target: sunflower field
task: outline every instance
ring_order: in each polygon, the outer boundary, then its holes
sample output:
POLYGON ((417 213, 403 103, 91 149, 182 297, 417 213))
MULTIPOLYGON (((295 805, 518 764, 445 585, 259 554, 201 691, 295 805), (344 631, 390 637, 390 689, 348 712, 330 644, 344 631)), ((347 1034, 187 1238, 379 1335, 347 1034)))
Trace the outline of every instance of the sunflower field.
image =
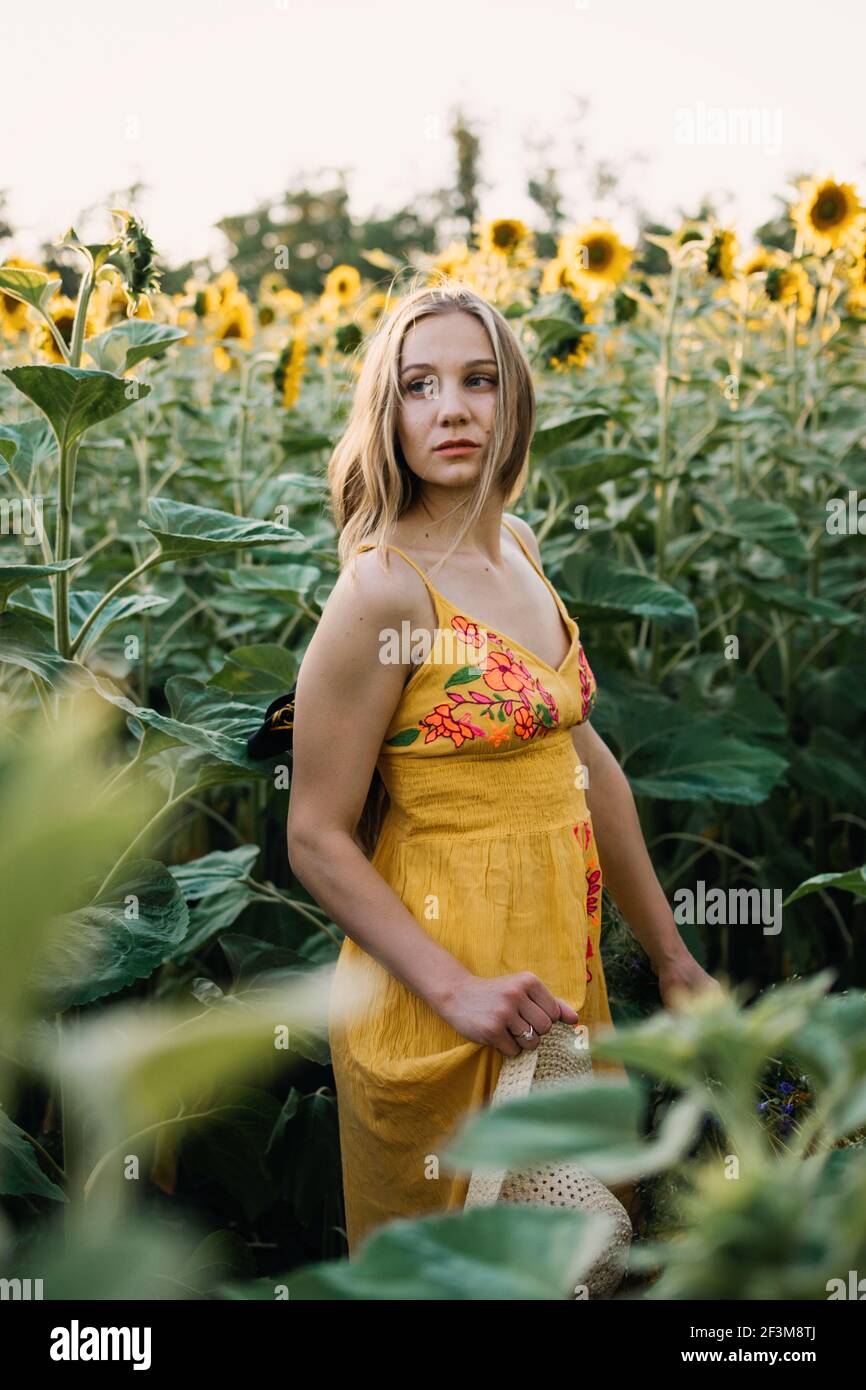
POLYGON ((625 1062, 636 1084, 625 1096, 597 1078, 534 1130, 489 1113, 466 1125, 449 1156, 457 1163, 589 1158, 602 1181, 636 1182, 635 1239, 625 1288, 636 1298, 826 1298, 828 1280, 866 1263, 866 657, 863 600, 866 589, 866 210, 854 185, 819 176, 798 186, 780 243, 741 247, 736 229, 701 220, 643 234, 636 246, 600 217, 569 227, 548 256, 519 219, 475 223, 470 237, 406 263, 380 250, 327 271, 319 294, 298 294, 280 261, 252 287, 230 269, 164 293, 156 249, 137 216, 119 207, 104 243, 84 243, 71 227, 57 245, 76 270, 72 294, 50 268, 13 256, 0 265, 0 650, 3 927, 0 939, 0 1273, 44 1276, 52 1298, 566 1298, 593 1256, 599 1218, 554 1209, 493 1209, 392 1224, 345 1261, 336 1105, 324 1026, 326 983, 343 935, 290 873, 284 846, 291 759, 251 759, 246 744, 271 700, 289 690, 339 569, 324 468, 345 421, 366 337, 398 302, 406 273, 467 282, 505 313, 533 363, 539 410, 527 490, 513 505, 537 533, 546 571, 579 621, 600 689, 593 722, 628 775, 653 863, 668 897, 741 893, 779 904, 778 929, 730 925, 710 910, 679 922, 690 950, 727 984, 719 1001, 676 1015, 660 1012, 648 960, 605 894, 605 964, 617 1032, 598 1052, 625 1062), (719 1160, 733 1151, 749 1164, 745 1181, 724 1182, 719 1160))

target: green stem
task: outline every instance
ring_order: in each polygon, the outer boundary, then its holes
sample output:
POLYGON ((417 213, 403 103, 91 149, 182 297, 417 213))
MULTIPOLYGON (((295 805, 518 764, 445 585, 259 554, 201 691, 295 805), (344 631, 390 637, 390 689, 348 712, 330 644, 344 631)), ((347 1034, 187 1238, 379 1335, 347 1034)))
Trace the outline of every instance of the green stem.
POLYGON ((164 557, 160 551, 156 550, 152 552, 137 566, 117 582, 100 600, 84 621, 75 638, 71 644, 69 654, 74 656, 95 619, 117 593, 139 576, 162 561, 164 557))
POLYGON ((94 287, 94 273, 92 267, 83 274, 79 292, 70 348, 69 359, 69 365, 75 368, 80 367, 88 306, 94 287))
POLYGON ((84 1202, 89 1201, 98 1178, 110 1160, 115 1156, 130 1151, 134 1143, 151 1134, 174 1125, 185 1124, 192 1120, 207 1119, 229 1108, 225 1106, 217 1106, 206 1112, 195 1112, 158 1121, 127 1137, 103 1154, 87 1178, 83 1190, 84 1202))
MULTIPOLYGON (((656 576, 663 580, 667 569, 668 491, 670 385, 670 368, 677 301, 680 281, 680 266, 674 262, 671 271, 668 301, 662 338, 657 392, 659 408, 658 474, 655 488, 657 509, 655 545, 656 557, 656 576)), ((652 646, 651 667, 653 679, 657 678, 661 647, 661 637, 658 625, 654 623, 652 633, 652 646)))
POLYGON ((156 827, 163 820, 176 809, 176 807, 195 794, 197 788, 193 786, 176 796, 172 795, 145 825, 116 862, 94 895, 94 900, 104 893, 117 876, 119 871, 131 858, 138 847, 156 827))

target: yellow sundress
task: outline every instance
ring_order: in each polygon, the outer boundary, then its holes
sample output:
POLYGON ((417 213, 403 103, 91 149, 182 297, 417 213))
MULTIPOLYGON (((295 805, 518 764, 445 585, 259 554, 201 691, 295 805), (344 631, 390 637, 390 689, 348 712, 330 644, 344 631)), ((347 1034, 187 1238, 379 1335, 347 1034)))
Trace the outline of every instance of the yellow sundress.
MULTIPOLYGON (((436 612, 436 639, 427 657, 407 681, 376 761, 390 800, 371 862, 426 931, 477 976, 490 977, 530 970, 578 1011, 592 1041, 594 1028, 612 1025, 599 947, 602 877, 580 762, 569 730, 588 718, 596 699, 596 681, 583 650, 578 625, 514 528, 504 523, 551 592, 572 638, 569 652, 557 670, 509 636, 484 626, 444 597, 403 550, 390 546, 417 571, 429 590, 436 612)), ((342 943, 334 975, 329 1037, 336 1085, 349 1255, 370 1231, 391 1219, 462 1207, 470 1177, 439 1162, 448 1138, 469 1112, 492 1097, 503 1058, 494 1046, 467 1040, 348 936, 342 943), (338 1025, 332 1013, 347 969, 357 973, 371 1002, 338 1025)), ((593 1062, 597 1069, 622 1074, 621 1067, 593 1062)))

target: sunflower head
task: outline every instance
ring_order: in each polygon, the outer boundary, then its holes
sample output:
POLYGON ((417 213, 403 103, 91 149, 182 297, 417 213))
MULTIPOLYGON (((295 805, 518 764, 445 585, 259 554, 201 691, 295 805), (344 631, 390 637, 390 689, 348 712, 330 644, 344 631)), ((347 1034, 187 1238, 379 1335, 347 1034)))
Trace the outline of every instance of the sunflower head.
POLYGON ((767 272, 765 290, 768 299, 782 310, 794 304, 797 309, 796 317, 801 322, 806 322, 810 318, 815 296, 814 286, 801 262, 780 255, 767 272))
POLYGON ((479 239, 479 248, 483 254, 495 254, 511 260, 520 252, 530 251, 530 243, 532 235, 524 222, 518 219, 501 218, 482 223, 479 239))
POLYGON ((707 251, 707 272, 712 276, 728 281, 734 278, 735 272, 735 259, 738 252, 738 243, 735 233, 731 230, 719 228, 714 232, 707 251))
POLYGON ((140 221, 126 209, 114 209, 112 214, 121 219, 121 249, 112 255, 112 260, 119 265, 132 306, 133 314, 137 311, 140 301, 145 296, 159 290, 161 274, 156 265, 156 248, 140 221))
POLYGON ((626 246, 610 224, 599 218, 574 229, 560 241, 557 257, 567 263, 577 283, 584 286, 591 300, 610 291, 625 277, 632 260, 633 248, 626 246))
POLYGON ((352 265, 342 264, 333 268, 326 277, 323 293, 323 298, 330 300, 339 306, 344 307, 354 302, 360 292, 361 278, 358 270, 352 265))
POLYGON ((594 334, 585 333, 565 340, 558 344, 556 350, 548 355, 547 362, 554 371, 562 373, 582 369, 591 357, 596 339, 594 334))
POLYGON ((303 375, 306 349, 306 335, 300 331, 291 337, 280 353, 273 375, 274 385, 283 408, 289 409, 294 405, 299 395, 301 380, 303 375))
POLYGON ((819 255, 851 245, 862 235, 865 212, 853 184, 836 182, 832 177, 821 180, 811 179, 799 183, 799 200, 791 207, 791 217, 801 236, 805 247, 819 255))

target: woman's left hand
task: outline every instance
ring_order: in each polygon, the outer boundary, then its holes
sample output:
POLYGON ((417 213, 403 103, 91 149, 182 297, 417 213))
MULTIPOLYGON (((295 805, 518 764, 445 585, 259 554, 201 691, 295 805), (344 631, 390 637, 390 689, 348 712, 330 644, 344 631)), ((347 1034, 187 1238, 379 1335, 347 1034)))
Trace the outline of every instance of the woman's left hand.
POLYGON ((685 950, 673 960, 663 961, 656 970, 660 995, 663 1005, 669 1009, 675 1009, 683 996, 712 991, 721 992, 721 985, 701 967, 689 951, 685 950))

